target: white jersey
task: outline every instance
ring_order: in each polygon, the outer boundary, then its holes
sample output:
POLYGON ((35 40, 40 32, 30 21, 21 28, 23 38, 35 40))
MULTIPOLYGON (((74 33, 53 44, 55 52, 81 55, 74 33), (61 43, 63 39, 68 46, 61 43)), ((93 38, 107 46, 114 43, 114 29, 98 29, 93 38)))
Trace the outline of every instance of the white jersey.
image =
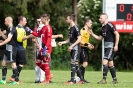
MULTIPOLYGON (((38 37, 37 36, 37 40, 40 46, 40 50, 42 47, 42 36, 38 37)), ((39 26, 37 29, 37 33, 38 32, 44 27, 44 24, 42 24, 40 25, 39 26)))

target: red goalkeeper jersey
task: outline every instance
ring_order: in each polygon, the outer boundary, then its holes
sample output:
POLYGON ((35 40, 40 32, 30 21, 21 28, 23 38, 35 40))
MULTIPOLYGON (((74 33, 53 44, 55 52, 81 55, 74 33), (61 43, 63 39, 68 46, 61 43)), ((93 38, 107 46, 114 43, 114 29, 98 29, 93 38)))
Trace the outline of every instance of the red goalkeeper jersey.
POLYGON ((45 45, 43 46, 41 47, 43 48, 45 46, 48 48, 48 53, 50 53, 51 55, 52 49, 51 43, 52 35, 52 27, 49 25, 47 25, 43 27, 38 33, 36 32, 32 32, 33 35, 37 37, 41 35, 42 35, 42 45, 45 45))

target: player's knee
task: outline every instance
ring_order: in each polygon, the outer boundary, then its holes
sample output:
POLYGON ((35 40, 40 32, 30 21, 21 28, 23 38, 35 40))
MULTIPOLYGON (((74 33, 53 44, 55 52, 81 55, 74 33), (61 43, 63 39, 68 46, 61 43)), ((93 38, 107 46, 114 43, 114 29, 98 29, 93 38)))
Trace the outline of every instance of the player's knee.
POLYGON ((116 67, 112 66, 109 66, 109 69, 114 69, 116 67))
POLYGON ((114 66, 113 62, 111 60, 109 63, 109 67, 114 66))
POLYGON ((16 63, 11 63, 11 67, 14 68, 16 68, 16 63))
POLYGON ((2 66, 6 66, 6 61, 2 61, 1 65, 2 63, 2 66))
POLYGON ((103 68, 107 68, 108 66, 108 64, 104 64, 103 67, 103 68))
POLYGON ((88 63, 87 62, 83 62, 83 67, 87 67, 88 65, 88 63))
POLYGON ((108 60, 104 58, 102 62, 103 65, 108 63, 108 60))
POLYGON ((21 64, 18 66, 23 67, 25 66, 21 64))

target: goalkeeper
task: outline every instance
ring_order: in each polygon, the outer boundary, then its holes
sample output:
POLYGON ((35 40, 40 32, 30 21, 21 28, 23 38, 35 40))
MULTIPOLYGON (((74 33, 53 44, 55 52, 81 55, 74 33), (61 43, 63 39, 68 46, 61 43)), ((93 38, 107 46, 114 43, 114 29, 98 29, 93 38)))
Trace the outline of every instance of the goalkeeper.
POLYGON ((38 33, 36 32, 32 32, 32 30, 30 29, 25 29, 28 31, 32 34, 30 37, 30 35, 25 37, 25 39, 30 38, 32 35, 37 36, 35 37, 42 36, 42 49, 39 51, 38 56, 36 62, 37 66, 39 66, 45 73, 45 80, 46 81, 42 82, 48 84, 50 81, 50 77, 51 79, 50 74, 50 66, 49 68, 50 55, 52 51, 51 41, 52 37, 52 28, 49 24, 50 19, 50 15, 48 14, 44 14, 41 16, 41 20, 44 25, 45 25, 38 33))

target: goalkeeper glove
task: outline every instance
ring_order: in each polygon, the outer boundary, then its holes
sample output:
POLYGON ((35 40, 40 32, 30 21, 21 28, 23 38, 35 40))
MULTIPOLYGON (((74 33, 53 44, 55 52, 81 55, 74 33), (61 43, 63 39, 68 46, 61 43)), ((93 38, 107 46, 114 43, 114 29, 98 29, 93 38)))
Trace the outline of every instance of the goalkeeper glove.
POLYGON ((32 33, 33 32, 29 27, 25 27, 25 31, 28 32, 32 33))

